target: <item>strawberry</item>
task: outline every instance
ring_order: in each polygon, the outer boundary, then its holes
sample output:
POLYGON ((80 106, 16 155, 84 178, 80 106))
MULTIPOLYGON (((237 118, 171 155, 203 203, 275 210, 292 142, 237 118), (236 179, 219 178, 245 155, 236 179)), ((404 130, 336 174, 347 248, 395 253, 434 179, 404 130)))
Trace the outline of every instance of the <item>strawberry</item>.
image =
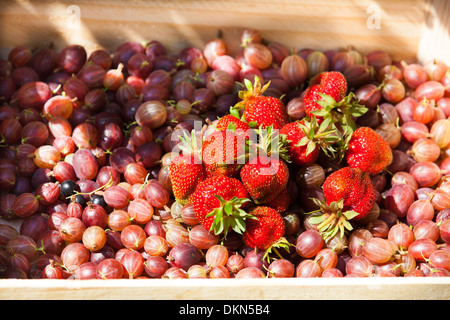
POLYGON ((261 94, 267 89, 270 84, 270 82, 262 87, 259 78, 255 77, 254 86, 249 80, 245 79, 245 85, 248 91, 239 91, 239 97, 243 100, 236 104, 233 108, 238 110, 244 108, 243 118, 251 127, 255 126, 265 128, 272 125, 274 129, 281 129, 288 121, 288 117, 286 109, 283 103, 280 99, 274 97, 264 96, 261 94))
POLYGON ((346 140, 356 128, 353 118, 363 115, 368 109, 362 105, 360 105, 355 97, 354 93, 346 94, 348 88, 346 79, 341 72, 334 71, 322 72, 311 80, 309 86, 306 90, 304 98, 305 109, 307 116, 316 118, 319 125, 326 120, 328 121, 327 125, 331 125, 337 128, 342 132, 343 140, 346 140))
POLYGON ((351 136, 346 153, 346 159, 349 166, 353 168, 358 168, 372 175, 379 173, 392 163, 393 159, 392 150, 385 140, 375 131, 368 127, 359 127, 351 136))
POLYGON ((284 235, 285 227, 283 217, 275 210, 266 206, 257 206, 248 213, 257 219, 250 219, 246 220, 246 230, 243 234, 242 239, 245 245, 251 248, 256 248, 262 250, 266 250, 279 240, 284 235))
POLYGON ((250 128, 248 124, 249 123, 244 122, 234 115, 230 114, 224 116, 219 119, 216 125, 216 129, 220 131, 231 130, 229 129, 235 130, 237 131, 242 130, 243 133, 247 132, 250 128))
POLYGON ((244 112, 244 116, 247 122, 255 122, 258 126, 261 125, 264 129, 272 124, 274 129, 279 129, 285 125, 288 121, 287 113, 283 104, 280 100, 274 97, 268 97, 260 96, 252 99, 251 101, 247 102, 246 108, 244 112))
POLYGON ((238 233, 242 233, 245 229, 245 221, 249 216, 244 210, 249 201, 247 191, 241 182, 237 179, 221 175, 217 175, 200 182, 191 198, 194 210, 197 218, 205 229, 210 231, 217 235, 224 233, 225 237, 230 228, 238 233))
POLYGON ((317 228, 325 240, 332 238, 340 231, 341 237, 345 234, 345 229, 352 230, 352 225, 347 221, 352 219, 357 220, 364 218, 370 213, 375 203, 376 197, 369 175, 358 168, 344 167, 329 175, 324 182, 323 187, 323 194, 327 202, 323 203, 316 199, 313 201, 321 208, 317 211, 323 212, 308 220, 313 224, 317 225, 317 228))
POLYGON ((323 72, 319 74, 310 81, 309 85, 311 86, 318 85, 324 89, 323 93, 329 95, 337 101, 342 100, 345 96, 347 92, 348 88, 347 81, 344 75, 337 71, 331 71, 327 72, 323 72))
POLYGON ((322 109, 322 105, 318 104, 317 101, 323 101, 321 94, 327 95, 333 99, 337 102, 339 102, 345 97, 347 90, 347 82, 345 78, 342 73, 335 71, 331 71, 329 72, 323 72, 319 74, 312 79, 311 80, 304 97, 305 108, 306 114, 310 117, 314 115, 313 111, 322 109))
POLYGON ((178 146, 181 151, 170 163, 169 171, 172 187, 172 191, 176 201, 183 205, 190 203, 190 197, 196 189, 197 185, 206 178, 206 172, 201 157, 201 152, 197 136, 199 134, 192 130, 189 137, 185 131, 184 136, 180 137, 180 142, 178 146))
POLYGON ((227 130, 225 131, 215 131, 206 137, 202 147, 202 157, 206 172, 208 177, 219 175, 236 176, 245 162, 246 150, 245 140, 244 136, 232 131, 227 130))
POLYGON ((325 151, 328 155, 328 151, 335 152, 331 145, 338 140, 339 136, 335 134, 335 130, 327 130, 330 128, 326 128, 327 122, 323 122, 319 128, 314 117, 309 121, 305 119, 288 123, 284 127, 280 129, 279 134, 285 136, 285 138, 288 143, 288 152, 290 160, 295 164, 299 166, 306 166, 315 162, 321 149, 325 151))
POLYGON ((190 202, 190 197, 196 189, 197 185, 206 178, 206 173, 202 162, 197 160, 194 154, 180 154, 173 159, 169 168, 169 173, 172 185, 173 194, 175 198, 180 204, 184 205, 190 202))
POLYGON ((375 201, 375 193, 371 181, 370 176, 362 171, 361 169, 348 167, 344 167, 330 174, 324 182, 323 187, 324 196, 328 205, 339 200, 343 199, 344 210, 351 210, 356 212, 359 214, 355 218, 356 220, 364 217, 368 215, 372 209, 375 201))
POLYGON ((286 163, 282 159, 273 158, 263 155, 259 155, 244 165, 239 173, 242 181, 250 196, 256 204, 261 204, 270 202, 286 187, 289 177, 289 171, 286 163))

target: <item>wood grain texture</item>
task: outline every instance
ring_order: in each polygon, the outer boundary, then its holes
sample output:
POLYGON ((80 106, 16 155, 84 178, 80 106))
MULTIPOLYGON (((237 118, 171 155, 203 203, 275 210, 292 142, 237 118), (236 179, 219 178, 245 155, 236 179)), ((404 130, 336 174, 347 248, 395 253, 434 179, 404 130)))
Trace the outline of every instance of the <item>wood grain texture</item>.
POLYGON ((16 45, 25 44, 34 47, 53 45, 58 49, 69 43, 79 43, 91 50, 102 47, 112 50, 122 42, 128 40, 144 42, 155 39, 164 43, 171 52, 176 52, 187 46, 202 46, 208 40, 216 36, 218 29, 222 30, 233 55, 239 48, 239 36, 244 28, 258 29, 267 41, 278 41, 292 48, 313 48, 319 50, 352 46, 364 52, 376 49, 384 49, 392 53, 395 58, 409 60, 416 58, 420 48, 426 47, 430 50, 421 50, 420 59, 428 59, 431 54, 447 61, 448 39, 440 39, 446 35, 435 24, 433 28, 424 28, 425 23, 436 18, 429 14, 432 8, 447 8, 447 12, 440 10, 438 19, 449 19, 448 5, 442 0, 377 0, 349 0, 331 1, 286 0, 274 1, 264 0, 254 1, 230 0, 226 1, 200 0, 145 1, 141 0, 115 1, 62 0, 58 1, 42 0, 35 1, 17 0, 3 0, 0 15, 0 46, 5 51, 16 45), (74 4, 79 10, 80 23, 78 28, 73 22, 74 15, 71 9, 74 4), (422 33, 435 39, 426 46, 422 33), (378 26, 372 24, 373 18, 377 18, 378 26), (430 45, 443 49, 431 50, 430 45))
POLYGON ((426 17, 423 26, 422 34, 417 54, 418 59, 425 62, 431 59, 440 59, 444 61, 448 64, 450 64, 450 1, 442 0, 429 0, 425 9, 426 17))
POLYGON ((213 300, 217 299, 238 300, 275 300, 279 299, 300 300, 318 299, 323 300, 347 300, 351 299, 366 300, 450 300, 450 279, 446 278, 301 278, 289 279, 179 279, 175 280, 163 279, 133 280, 124 279, 118 280, 0 280, 0 300, 30 300, 34 299, 47 300, 92 300, 99 299, 106 300, 111 299, 130 300, 134 299, 147 300, 213 300))

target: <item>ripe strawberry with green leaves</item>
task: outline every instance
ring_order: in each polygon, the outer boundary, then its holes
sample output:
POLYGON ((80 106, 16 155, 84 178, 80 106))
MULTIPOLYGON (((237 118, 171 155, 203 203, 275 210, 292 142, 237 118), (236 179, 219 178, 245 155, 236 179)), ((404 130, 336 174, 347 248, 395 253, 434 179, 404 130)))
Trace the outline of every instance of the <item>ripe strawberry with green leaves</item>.
POLYGON ((241 167, 245 164, 247 151, 245 136, 236 132, 228 130, 223 131, 215 131, 206 137, 202 146, 202 158, 208 178, 215 175, 226 175, 232 177, 237 176, 241 167))
POLYGON ((257 206, 248 212, 256 219, 246 219, 246 229, 243 234, 242 239, 245 245, 251 248, 256 248, 262 250, 267 250, 279 240, 283 237, 285 230, 285 226, 283 218, 276 210, 266 206, 257 206))
POLYGON ((247 90, 239 91, 239 97, 242 101, 238 102, 233 108, 239 110, 244 108, 243 116, 243 120, 248 123, 252 127, 259 127, 266 128, 273 125, 273 129, 280 129, 289 121, 286 109, 282 101, 277 98, 263 95, 264 91, 269 87, 270 82, 261 87, 260 79, 256 77, 253 85, 247 78, 244 82, 247 90))
POLYGON ((258 155, 243 166, 240 172, 241 180, 253 201, 257 204, 261 204, 268 203, 274 199, 286 186, 289 178, 289 172, 287 164, 283 160, 276 157, 271 157, 264 155, 258 155))
POLYGON ((184 136, 180 138, 179 148, 181 149, 181 153, 176 156, 171 162, 169 168, 169 174, 171 181, 173 194, 176 201, 183 205, 190 203, 190 197, 196 189, 197 185, 206 178, 206 172, 202 161, 200 148, 198 144, 197 134, 193 129, 190 137, 184 131, 184 136))
POLYGON ((251 217, 244 209, 248 206, 250 202, 247 191, 241 182, 237 179, 221 175, 216 175, 201 182, 197 187, 191 198, 194 210, 197 218, 205 229, 210 231, 217 235, 222 234, 226 237, 227 233, 231 229, 238 233, 242 234, 245 230, 246 222, 251 217))
POLYGON ((309 120, 305 119, 288 123, 284 127, 280 129, 279 134, 284 135, 287 142, 289 158, 295 164, 299 166, 306 166, 315 162, 318 157, 320 150, 324 151, 326 155, 332 156, 336 150, 332 145, 339 140, 340 136, 336 134, 336 130, 332 129, 328 121, 323 121, 319 127, 316 120, 314 117, 309 120))
POLYGON ((314 201, 321 208, 313 213, 322 212, 308 220, 313 224, 315 224, 325 240, 332 238, 340 231, 342 237, 346 230, 352 230, 352 227, 348 220, 358 220, 367 216, 373 208, 376 198, 375 192, 369 175, 358 168, 344 167, 329 175, 325 180, 323 186, 323 193, 326 201, 324 203, 316 199, 314 201))
POLYGON ((238 114, 230 113, 218 119, 216 126, 216 129, 220 131, 230 130, 239 131, 241 130, 245 134, 250 128, 248 124, 240 119, 238 114))
POLYGON ((387 168, 393 161, 393 156, 391 148, 383 138, 375 131, 369 127, 361 127, 354 131, 353 133, 347 147, 346 158, 348 165, 353 168, 358 168, 365 172, 369 173, 371 175, 378 174, 387 168))
POLYGON ((206 178, 206 172, 202 163, 194 154, 179 154, 172 161, 169 168, 169 173, 171 181, 173 194, 175 198, 180 204, 184 205, 190 202, 190 198, 196 189, 199 183, 206 178))
POLYGON ((334 124, 338 123, 345 137, 351 134, 357 128, 352 117, 358 117, 364 114, 368 109, 357 102, 354 93, 346 95, 348 88, 347 81, 342 73, 334 71, 320 73, 312 79, 305 93, 304 100, 305 109, 307 116, 316 118, 319 124, 326 119, 330 117, 330 124, 334 124))
POLYGON ((356 212, 359 214, 355 218, 356 220, 364 217, 368 215, 372 209, 375 201, 375 194, 370 177, 368 174, 357 168, 344 167, 329 175, 324 182, 323 187, 324 196, 327 201, 328 206, 333 202, 339 201, 343 199, 344 210, 351 210, 356 212))
POLYGON ((215 126, 216 130, 223 131, 231 131, 244 137, 247 142, 252 134, 250 126, 246 122, 241 120, 239 115, 239 111, 238 111, 230 107, 230 113, 218 119, 218 120, 215 126))
POLYGON ((323 107, 316 102, 323 100, 320 94, 324 94, 329 96, 337 102, 341 101, 345 97, 347 93, 348 87, 346 79, 342 73, 335 71, 331 71, 327 72, 323 72, 314 77, 310 82, 304 98, 305 98, 305 110, 308 116, 313 116, 312 111, 319 110, 323 107))

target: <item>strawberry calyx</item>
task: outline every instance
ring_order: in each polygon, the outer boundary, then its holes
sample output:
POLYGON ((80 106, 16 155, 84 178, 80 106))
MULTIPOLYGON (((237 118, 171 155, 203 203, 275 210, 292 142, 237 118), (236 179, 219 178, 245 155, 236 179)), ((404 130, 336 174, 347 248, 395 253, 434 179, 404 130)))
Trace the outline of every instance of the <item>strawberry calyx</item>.
POLYGON ((349 221, 360 215, 358 212, 351 210, 344 211, 344 199, 330 203, 329 205, 324 202, 317 199, 313 198, 313 202, 321 208, 319 209, 305 214, 315 214, 308 220, 311 224, 315 225, 318 231, 326 242, 327 241, 335 236, 336 236, 339 231, 341 239, 345 235, 346 231, 350 231, 354 229, 349 221), (320 211, 323 214, 319 214, 320 211))
POLYGON ((270 263, 272 261, 277 259, 273 257, 271 255, 273 252, 279 259, 283 259, 283 256, 279 253, 278 249, 283 249, 289 252, 289 248, 295 245, 291 243, 284 237, 280 237, 280 238, 267 248, 263 256, 263 260, 265 260, 270 263))
POLYGON ((201 163, 202 155, 202 147, 204 127, 200 133, 193 129, 190 134, 190 136, 184 131, 182 136, 179 137, 180 141, 177 146, 183 154, 192 154, 195 160, 201 163), (200 134, 200 138, 198 137, 200 134))
POLYGON ((261 96, 270 85, 270 81, 263 86, 262 85, 260 80, 259 77, 255 76, 253 85, 250 80, 246 79, 244 79, 244 84, 247 90, 243 90, 239 91, 238 96, 241 100, 232 107, 232 109, 240 110, 240 109, 244 108, 248 100, 258 96, 261 96))
POLYGON ((257 139, 256 143, 250 139, 250 145, 252 145, 256 148, 252 149, 259 154, 266 155, 270 157, 280 157, 284 160, 289 163, 291 162, 289 155, 288 150, 289 141, 287 140, 286 135, 280 134, 278 130, 274 130, 272 125, 265 128, 261 125, 258 129, 254 129, 257 134, 257 139))
POLYGON ((240 234, 242 234, 246 229, 245 219, 257 219, 253 216, 241 208, 243 204, 251 200, 247 198, 240 198, 233 196, 229 201, 225 200, 221 195, 214 195, 220 201, 220 206, 216 208, 207 214, 205 218, 212 217, 214 216, 214 219, 212 223, 209 231, 217 235, 224 233, 224 238, 226 238, 227 234, 230 229, 240 234))
POLYGON ((314 116, 310 118, 320 117, 322 119, 321 126, 325 123, 324 127, 329 127, 335 130, 334 132, 338 138, 333 142, 337 142, 337 149, 332 149, 332 155, 340 161, 344 158, 345 152, 348 148, 348 144, 351 139, 353 133, 356 129, 356 125, 353 119, 361 116, 367 112, 368 108, 360 104, 353 91, 339 102, 336 102, 335 99, 328 95, 321 93, 319 93, 323 100, 317 100, 316 103, 320 105, 322 108, 318 110, 310 111, 314 116))
POLYGON ((238 110, 232 107, 230 107, 230 111, 229 114, 237 118, 238 119, 242 118, 241 117, 238 110))
POLYGON ((345 140, 349 140, 351 135, 356 129, 356 125, 353 119, 361 116, 367 112, 368 108, 360 104, 353 92, 352 92, 338 102, 333 98, 327 94, 319 93, 320 97, 324 100, 317 100, 316 103, 322 107, 321 109, 310 111, 314 116, 323 118, 323 122, 328 119, 328 124, 334 126, 338 123, 341 127, 340 129, 342 136, 345 140))
POLYGON ((323 122, 319 125, 316 118, 312 117, 310 121, 298 122, 298 124, 305 136, 294 146, 298 147, 303 146, 307 146, 306 155, 308 155, 312 152, 318 147, 323 150, 326 155, 333 158, 337 150, 334 146, 335 143, 340 141, 341 137, 338 132, 335 126, 331 122, 331 118, 325 118, 323 122))

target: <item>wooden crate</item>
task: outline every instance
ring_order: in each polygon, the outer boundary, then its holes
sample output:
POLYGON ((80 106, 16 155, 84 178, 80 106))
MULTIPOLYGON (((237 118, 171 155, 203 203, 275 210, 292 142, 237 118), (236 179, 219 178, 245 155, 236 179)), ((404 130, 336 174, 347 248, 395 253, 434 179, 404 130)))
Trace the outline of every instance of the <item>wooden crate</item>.
MULTIPOLYGON (((67 0, 54 1, 48 0, 0 0, 0 55, 5 56, 13 46, 22 45, 36 48, 51 45, 59 50, 68 44, 78 43, 86 47, 89 52, 99 48, 114 49, 123 41, 132 40, 143 42, 159 39, 173 54, 186 46, 201 46, 221 30, 232 54, 237 52, 239 45, 238 38, 244 28, 258 29, 266 40, 280 42, 291 48, 331 49, 352 46, 364 53, 377 49, 387 50, 396 59, 412 62, 417 60, 424 63, 432 59, 440 59, 450 65, 450 1, 440 0, 365 0, 361 1, 345 0, 333 1, 283 0, 279 1, 269 0, 248 1, 188 0, 156 1, 122 0, 111 1, 67 0)), ((179 280, 89 280, 85 281, 67 280, 0 280, 0 300, 57 299, 213 299, 225 296, 230 299, 366 299, 450 299, 450 278, 356 278, 318 279, 255 279, 239 280, 235 279, 179 280)))
POLYGON ((248 300, 352 300, 448 300, 450 296, 450 280, 445 278, 332 278, 236 279, 155 279, 133 280, 126 279, 112 280, 0 280, 0 300, 91 300, 95 299, 128 300, 138 299, 149 300, 248 300))
POLYGON ((222 30, 231 52, 236 52, 241 31, 246 28, 258 29, 267 41, 278 41, 290 47, 303 48, 326 49, 353 46, 364 53, 374 49, 385 49, 398 59, 426 61, 430 59, 439 58, 450 64, 450 2, 443 0, 365 0, 359 1, 349 0, 329 1, 287 0, 229 1, 209 0, 116 0, 112 1, 66 0, 55 1, 49 0, 0 0, 0 47, 4 52, 21 43, 36 48, 52 44, 58 49, 69 43, 77 43, 83 45, 90 51, 100 47, 114 50, 122 41, 131 40, 143 42, 155 39, 161 41, 172 52, 176 52, 188 45, 201 46, 208 40, 216 36, 218 29, 222 30))

